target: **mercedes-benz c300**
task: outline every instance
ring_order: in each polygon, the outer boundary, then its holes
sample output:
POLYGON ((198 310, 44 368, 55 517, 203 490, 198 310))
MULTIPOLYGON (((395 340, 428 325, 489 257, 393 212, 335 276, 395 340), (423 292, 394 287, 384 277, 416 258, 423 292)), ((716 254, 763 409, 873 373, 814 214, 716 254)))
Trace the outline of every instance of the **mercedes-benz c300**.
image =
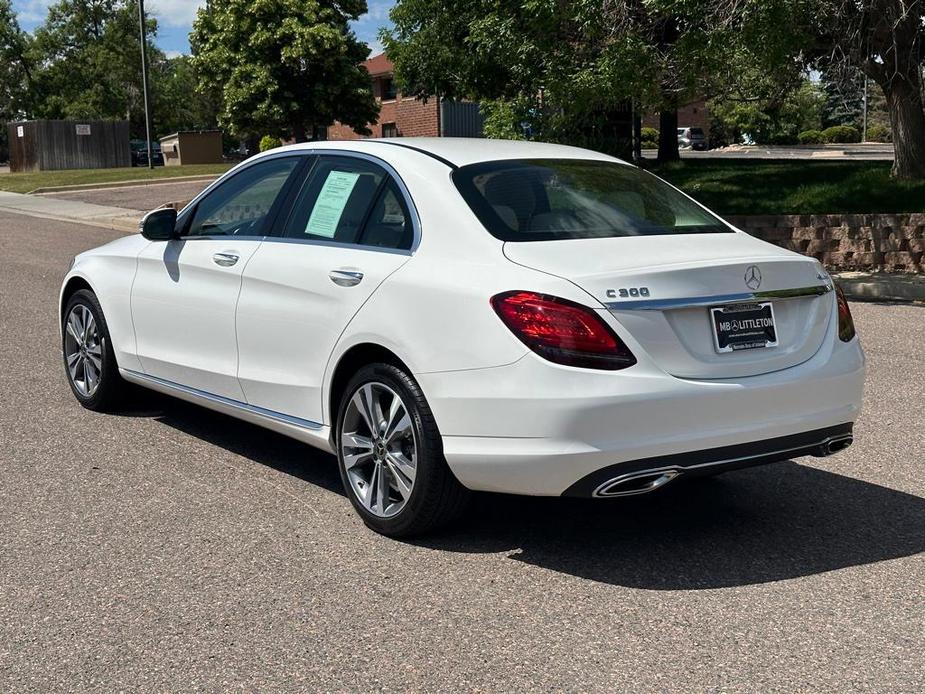
POLYGON ((180 211, 156 210, 144 219, 141 232, 77 256, 62 285, 60 304, 64 364, 72 390, 83 407, 110 411, 131 396, 128 384, 142 385, 264 426, 336 454, 346 493, 363 520, 377 531, 396 537, 429 531, 460 514, 470 490, 608 498, 653 491, 677 479, 809 455, 825 456, 849 445, 860 406, 865 363, 847 302, 820 263, 746 235, 652 174, 603 154, 550 144, 458 139, 402 139, 300 144, 256 156, 231 170, 180 211))

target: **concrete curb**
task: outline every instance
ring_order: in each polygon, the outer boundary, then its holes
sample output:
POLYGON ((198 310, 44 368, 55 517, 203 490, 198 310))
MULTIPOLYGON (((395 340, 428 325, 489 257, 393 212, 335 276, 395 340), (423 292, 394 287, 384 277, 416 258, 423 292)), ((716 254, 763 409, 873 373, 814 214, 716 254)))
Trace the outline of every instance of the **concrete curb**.
POLYGON ((847 272, 832 275, 849 299, 864 301, 884 301, 925 302, 925 276, 912 274, 847 272))
POLYGON ((124 188, 165 185, 177 183, 184 183, 215 180, 222 174, 216 175, 183 176, 174 178, 156 179, 145 179, 104 183, 85 184, 62 186, 43 187, 31 191, 28 195, 43 195, 57 193, 124 188))

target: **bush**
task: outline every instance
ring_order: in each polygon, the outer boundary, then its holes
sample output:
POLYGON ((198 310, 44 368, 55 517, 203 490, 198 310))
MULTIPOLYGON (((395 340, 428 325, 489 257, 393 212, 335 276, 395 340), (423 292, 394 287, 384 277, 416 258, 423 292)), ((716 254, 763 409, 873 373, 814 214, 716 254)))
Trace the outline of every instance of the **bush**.
POLYGON ((269 135, 265 135, 260 141, 259 146, 260 152, 264 152, 282 146, 282 142, 280 138, 269 135))
POLYGON ((828 128, 823 133, 826 142, 838 144, 851 143, 857 143, 861 141, 861 136, 859 130, 852 126, 841 125, 828 128))
POLYGON ((650 127, 643 127, 641 130, 641 140, 643 149, 657 149, 659 146, 660 133, 658 129, 650 127))
POLYGON ((826 141, 824 133, 818 130, 806 130, 798 134, 798 140, 801 145, 815 145, 824 144, 826 141))
POLYGON ((872 142, 885 143, 893 141, 890 129, 884 125, 874 124, 869 127, 867 133, 867 139, 872 142))

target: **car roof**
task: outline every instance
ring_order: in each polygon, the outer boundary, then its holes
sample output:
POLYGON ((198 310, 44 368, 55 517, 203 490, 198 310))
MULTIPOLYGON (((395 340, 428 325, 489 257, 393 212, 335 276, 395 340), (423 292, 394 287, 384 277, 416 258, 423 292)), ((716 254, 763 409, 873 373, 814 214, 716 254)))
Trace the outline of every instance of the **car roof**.
POLYGON ((575 147, 531 141, 501 140, 481 138, 409 138, 376 139, 323 141, 290 146, 289 149, 315 149, 342 150, 366 153, 388 159, 389 153, 398 148, 418 152, 444 162, 450 166, 459 167, 482 162, 516 159, 586 159, 619 162, 620 160, 602 153, 575 147))

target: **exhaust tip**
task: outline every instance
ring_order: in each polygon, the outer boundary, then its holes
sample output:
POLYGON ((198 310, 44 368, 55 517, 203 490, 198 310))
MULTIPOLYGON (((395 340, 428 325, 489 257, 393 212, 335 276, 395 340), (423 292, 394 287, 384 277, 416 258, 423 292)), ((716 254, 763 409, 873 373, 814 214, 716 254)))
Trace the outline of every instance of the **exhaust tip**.
POLYGON ((671 469, 667 470, 644 471, 625 475, 606 481, 596 489, 593 496, 601 498, 611 498, 649 493, 663 487, 681 474, 678 470, 671 469))
POLYGON ((853 442, 853 435, 846 435, 844 436, 832 438, 825 441, 819 447, 816 457, 827 457, 839 452, 849 447, 853 442))

